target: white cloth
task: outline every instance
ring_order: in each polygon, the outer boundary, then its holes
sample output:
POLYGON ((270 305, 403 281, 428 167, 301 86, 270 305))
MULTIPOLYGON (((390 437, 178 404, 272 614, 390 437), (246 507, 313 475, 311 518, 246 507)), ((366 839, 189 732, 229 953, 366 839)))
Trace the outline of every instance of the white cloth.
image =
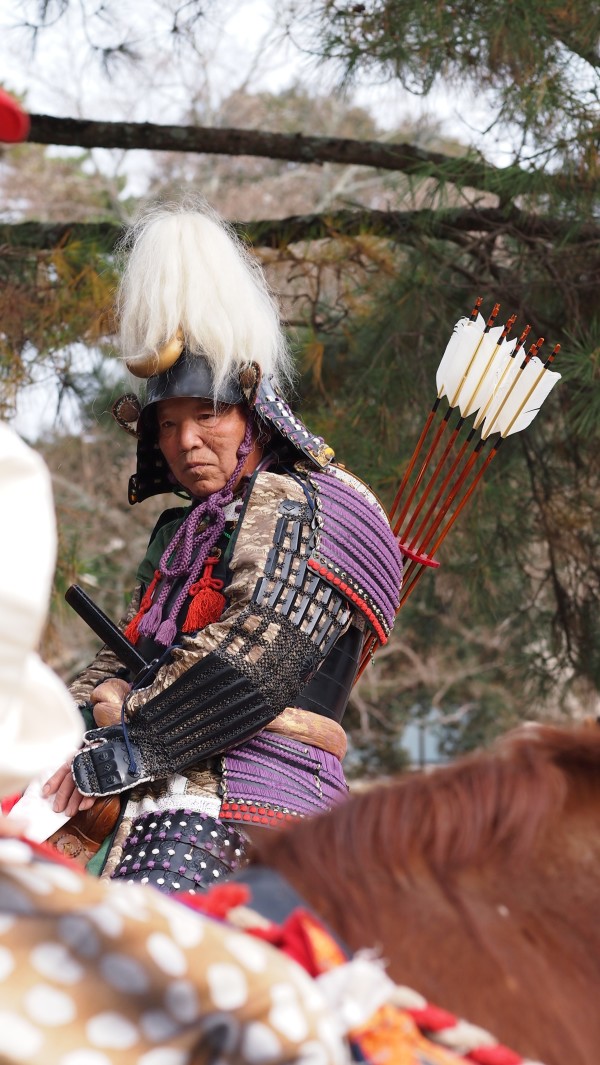
POLYGON ((30 841, 37 842, 44 842, 69 820, 70 816, 64 812, 58 813, 54 811, 53 806, 55 796, 43 797, 40 789, 57 768, 56 763, 45 769, 36 779, 29 783, 22 796, 12 807, 7 816, 8 821, 18 822, 17 830, 30 841))
POLYGON ((21 789, 48 767, 56 768, 79 746, 84 726, 73 700, 60 680, 42 661, 36 651, 46 616, 56 552, 56 530, 50 476, 41 458, 5 424, 0 424, 0 561, 3 570, 0 580, 0 798, 21 789))

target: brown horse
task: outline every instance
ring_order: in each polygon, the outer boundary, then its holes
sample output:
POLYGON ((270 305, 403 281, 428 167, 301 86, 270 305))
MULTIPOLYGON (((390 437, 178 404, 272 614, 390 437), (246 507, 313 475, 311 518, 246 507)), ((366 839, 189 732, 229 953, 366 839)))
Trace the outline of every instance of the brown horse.
POLYGON ((496 748, 431 772, 411 774, 353 797, 337 809, 259 842, 257 860, 281 872, 352 949, 376 946, 387 960, 393 980, 419 990, 428 1000, 490 1030, 498 1039, 526 1057, 540 1059, 550 1065, 599 1065, 600 1056, 600 729, 582 728, 571 731, 546 726, 524 728, 506 737, 496 748))

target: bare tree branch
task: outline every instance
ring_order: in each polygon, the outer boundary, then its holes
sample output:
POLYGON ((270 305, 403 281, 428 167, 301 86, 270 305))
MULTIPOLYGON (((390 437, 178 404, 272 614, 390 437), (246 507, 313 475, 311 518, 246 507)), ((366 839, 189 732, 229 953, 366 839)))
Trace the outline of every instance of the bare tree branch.
POLYGON ((496 168, 477 159, 464 156, 457 157, 423 149, 412 144, 357 140, 342 138, 279 133, 261 130, 170 125, 148 123, 106 122, 32 114, 29 141, 44 144, 161 151, 254 156, 313 164, 329 162, 347 165, 352 164, 427 176, 491 192, 504 198, 567 184, 570 179, 525 171, 515 166, 496 168))

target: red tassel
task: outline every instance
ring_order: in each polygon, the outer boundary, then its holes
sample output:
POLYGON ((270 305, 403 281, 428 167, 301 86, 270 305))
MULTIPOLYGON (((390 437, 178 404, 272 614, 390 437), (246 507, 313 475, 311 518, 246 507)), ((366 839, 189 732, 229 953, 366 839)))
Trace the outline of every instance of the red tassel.
POLYGON ((189 593, 192 598, 182 630, 187 633, 200 631, 210 623, 218 621, 226 604, 226 600, 219 590, 223 587, 223 581, 212 576, 214 566, 218 560, 219 556, 207 558, 202 577, 190 587, 189 593))
POLYGON ((177 901, 182 901, 193 909, 198 910, 203 913, 219 919, 226 919, 230 910, 248 903, 251 897, 249 888, 245 885, 224 883, 211 888, 201 895, 190 896, 183 891, 177 901))
POLYGON ((151 606, 154 593, 158 582, 161 577, 161 570, 155 570, 153 579, 142 599, 138 612, 131 620, 126 627, 124 631, 124 635, 133 646, 137 643, 140 635, 138 629, 141 619, 151 606))

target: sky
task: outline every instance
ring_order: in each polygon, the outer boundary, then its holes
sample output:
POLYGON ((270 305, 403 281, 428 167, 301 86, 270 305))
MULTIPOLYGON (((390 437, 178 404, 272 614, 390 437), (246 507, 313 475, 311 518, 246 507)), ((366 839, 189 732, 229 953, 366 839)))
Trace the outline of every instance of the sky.
MULTIPOLYGON (((174 62, 169 33, 172 0, 135 0, 113 5, 122 15, 144 62, 133 67, 124 65, 114 70, 112 84, 90 60, 85 33, 91 33, 95 43, 116 43, 123 28, 110 26, 102 32, 97 20, 87 32, 79 16, 79 6, 71 2, 65 15, 40 34, 37 50, 31 55, 31 34, 21 26, 24 18, 37 10, 37 0, 0 0, 0 79, 7 88, 26 94, 30 111, 63 116, 136 121, 177 122, 201 79, 203 91, 216 108, 220 99, 239 88, 280 92, 298 80, 324 94, 335 89, 336 71, 300 51, 278 25, 279 0, 214 0, 206 4, 206 14, 195 30, 196 56, 181 63, 174 62)), ((498 166, 507 161, 510 145, 485 132, 489 116, 484 97, 453 93, 441 85, 424 99, 391 82, 359 85, 353 92, 353 100, 375 112, 380 125, 393 131, 407 118, 427 114, 444 121, 449 132, 467 143, 475 141, 498 166)), ((89 6, 98 6, 101 0, 83 0, 89 6)), ((302 31, 297 31, 295 39, 302 43, 302 31)))
POLYGON ((165 122, 176 121, 198 82, 198 70, 216 105, 219 98, 244 84, 255 90, 266 88, 277 93, 296 78, 310 77, 309 64, 293 47, 284 43, 281 32, 274 27, 277 4, 271 0, 222 0, 208 4, 205 17, 197 24, 195 32, 196 57, 187 52, 187 64, 174 61, 170 29, 170 0, 139 0, 115 6, 124 16, 123 24, 102 33, 96 21, 91 32, 94 43, 115 44, 126 27, 143 62, 133 67, 123 64, 112 69, 113 89, 98 67, 90 63, 85 31, 77 5, 72 4, 61 19, 40 34, 38 47, 32 60, 30 33, 21 27, 24 12, 35 10, 37 4, 0 0, 0 61, 5 86, 26 92, 30 110, 63 115, 165 122))

